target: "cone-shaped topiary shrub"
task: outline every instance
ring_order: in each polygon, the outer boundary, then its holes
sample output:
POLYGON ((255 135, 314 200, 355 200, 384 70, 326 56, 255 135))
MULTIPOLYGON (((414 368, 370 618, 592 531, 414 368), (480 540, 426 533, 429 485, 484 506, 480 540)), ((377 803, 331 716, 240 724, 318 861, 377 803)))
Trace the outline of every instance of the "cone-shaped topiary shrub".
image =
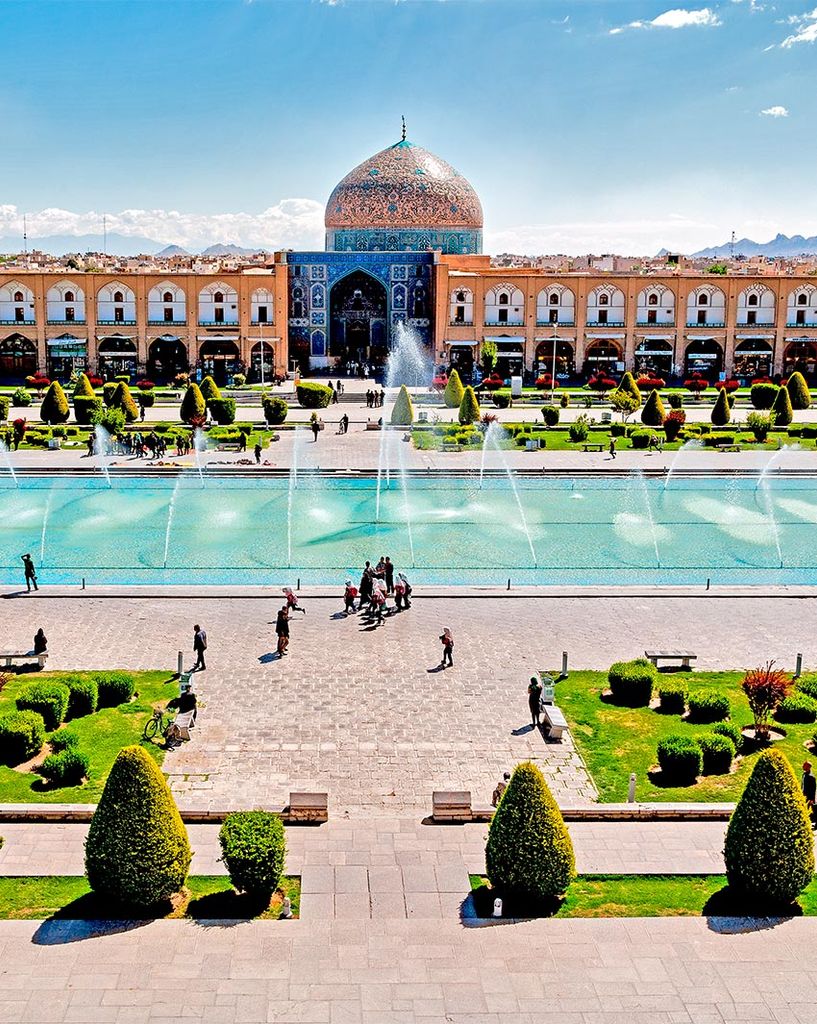
POLYGON ((460 424, 466 425, 471 424, 479 420, 481 414, 479 404, 473 389, 470 385, 465 388, 459 409, 458 417, 460 424))
POLYGON ((217 400, 221 398, 221 393, 219 388, 212 377, 208 375, 203 378, 200 385, 200 391, 207 405, 213 400, 217 400))
POLYGON ((464 389, 457 370, 452 370, 444 392, 444 403, 447 408, 459 408, 461 404, 464 393, 464 389))
POLYGON ((137 420, 139 416, 138 408, 131 394, 128 384, 120 381, 117 386, 110 403, 110 408, 115 409, 119 409, 123 412, 127 422, 133 422, 137 420))
POLYGON ((637 401, 636 409, 641 405, 642 399, 641 392, 631 372, 627 371, 623 375, 617 389, 620 392, 632 395, 637 401))
POLYGON ((649 394, 641 415, 642 423, 649 426, 658 427, 662 426, 666 417, 665 408, 658 391, 653 389, 649 394))
POLYGON ((718 393, 718 397, 711 413, 711 421, 714 426, 724 426, 730 422, 731 416, 731 408, 726 390, 721 388, 718 393))
POLYGON ((800 410, 809 408, 811 405, 810 391, 803 375, 798 371, 796 371, 788 378, 786 386, 791 402, 793 410, 800 410))
POLYGON ((190 383, 187 388, 183 397, 180 410, 180 419, 184 422, 190 424, 195 420, 203 418, 206 412, 206 405, 201 391, 196 383, 190 383))
POLYGON ((393 408, 391 416, 392 425, 409 426, 413 423, 414 417, 413 405, 408 391, 405 385, 401 385, 401 387, 393 408))
POLYGON ((774 422, 776 426, 787 426, 792 422, 793 416, 793 411, 791 399, 787 387, 780 387, 775 398, 771 411, 774 417, 774 422))
POLYGON ((540 770, 531 762, 524 762, 516 767, 507 788, 502 796, 490 826, 486 848, 486 871, 491 883, 504 897, 535 902, 551 900, 565 892, 575 876, 575 861, 572 843, 560 811, 548 788, 540 770))
POLYGON ((231 813, 227 816, 219 832, 219 839, 225 864, 232 883, 236 890, 269 899, 278 887, 284 868, 286 849, 285 833, 280 817, 272 813, 260 811, 231 813))
POLYGON ((50 384, 41 404, 40 417, 48 425, 64 423, 69 419, 70 411, 67 398, 59 382, 55 381, 50 384))
POLYGON ((185 883, 191 857, 187 834, 167 783, 158 766, 143 748, 136 746, 122 748, 115 759, 89 828, 85 850, 86 875, 92 889, 117 901, 138 906, 150 906, 168 898, 179 891, 185 883))
POLYGON ((730 887, 762 901, 777 903, 788 903, 794 900, 811 880, 815 868, 813 841, 808 809, 797 779, 786 757, 774 749, 763 751, 757 761, 742 795, 731 817, 726 836, 724 852, 727 875, 730 887))
POLYGON ((114 396, 116 393, 118 385, 116 382, 110 381, 103 384, 103 399, 106 407, 111 407, 114 400, 114 396))
POLYGON ((95 394, 93 389, 90 384, 87 374, 83 372, 78 376, 73 393, 73 399, 80 397, 93 398, 95 394))

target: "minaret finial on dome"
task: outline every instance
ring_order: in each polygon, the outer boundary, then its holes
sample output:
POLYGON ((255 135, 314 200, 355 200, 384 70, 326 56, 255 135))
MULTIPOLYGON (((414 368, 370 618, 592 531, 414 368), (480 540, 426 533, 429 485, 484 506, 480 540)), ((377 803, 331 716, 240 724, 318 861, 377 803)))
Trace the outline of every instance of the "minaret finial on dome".
POLYGON ((405 117, 401 114, 402 130, 402 141, 405 141, 406 137, 406 124, 405 117))

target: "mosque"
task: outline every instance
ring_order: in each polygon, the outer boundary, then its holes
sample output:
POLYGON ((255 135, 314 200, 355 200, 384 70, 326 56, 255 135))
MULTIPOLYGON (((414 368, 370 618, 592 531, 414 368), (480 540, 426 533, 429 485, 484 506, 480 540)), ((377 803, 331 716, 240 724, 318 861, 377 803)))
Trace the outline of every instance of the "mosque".
POLYGON ((0 382, 11 383, 36 372, 65 379, 77 368, 108 376, 123 372, 164 382, 179 373, 210 374, 223 384, 239 371, 258 381, 282 372, 338 372, 353 361, 377 368, 384 362, 398 323, 414 328, 436 365, 457 366, 466 378, 473 373, 485 341, 495 344, 500 375, 554 373, 562 381, 582 381, 595 372, 620 373, 627 369, 681 379, 696 372, 714 381, 723 373, 745 377, 801 371, 817 382, 817 284, 812 277, 770 272, 716 277, 667 267, 659 273, 556 273, 537 268, 496 268, 482 251, 483 212, 479 197, 467 179, 444 160, 408 139, 403 125, 402 138, 355 167, 334 188, 325 207, 325 251, 275 253, 266 267, 250 266, 234 272, 136 271, 117 274, 13 269, 0 273, 0 382))

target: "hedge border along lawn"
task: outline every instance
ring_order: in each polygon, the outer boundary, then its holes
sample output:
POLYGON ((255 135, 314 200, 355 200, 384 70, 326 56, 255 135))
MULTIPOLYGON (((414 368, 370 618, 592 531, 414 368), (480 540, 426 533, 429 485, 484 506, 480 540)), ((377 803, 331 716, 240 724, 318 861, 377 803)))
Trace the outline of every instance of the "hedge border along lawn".
POLYGON ((0 920, 29 920, 55 918, 66 920, 113 920, 122 918, 152 920, 160 917, 198 919, 278 919, 284 895, 290 897, 293 917, 299 917, 301 887, 300 876, 283 876, 278 889, 266 906, 236 893, 226 875, 213 876, 192 876, 188 878, 182 898, 175 901, 164 916, 156 910, 146 911, 127 907, 117 908, 107 899, 99 897, 91 891, 85 878, 81 876, 0 876, 0 920))
MULTIPOLYGON (((738 896, 730 892, 725 875, 580 875, 571 885, 565 898, 549 916, 563 918, 596 918, 710 916, 742 917, 777 916, 817 916, 817 875, 801 894, 796 904, 776 907, 760 907, 757 900, 738 896)), ((495 894, 484 876, 471 874, 470 881, 474 908, 478 917, 491 917, 495 894)), ((504 917, 538 916, 526 912, 524 908, 503 906, 504 917)))
MULTIPOLYGON (((601 802, 622 802, 627 800, 629 773, 635 770, 637 777, 636 800, 641 801, 686 801, 721 802, 736 801, 742 793, 759 753, 740 753, 731 774, 705 776, 692 785, 663 787, 652 782, 647 771, 657 763, 657 742, 667 734, 688 734, 693 737, 715 732, 715 725, 692 723, 676 714, 667 714, 651 708, 626 708, 601 699, 600 693, 607 687, 607 673, 602 671, 571 671, 568 679, 557 684, 556 701, 568 720, 571 735, 596 785, 601 802)), ((660 673, 656 689, 666 681, 696 689, 709 688, 726 693, 730 703, 730 722, 742 727, 752 724, 752 716, 740 685, 744 672, 694 672, 660 673)), ((804 745, 816 733, 814 724, 787 724, 782 726, 773 721, 773 728, 785 732, 787 736, 771 745, 785 754, 797 772, 807 754, 804 745)))
MULTIPOLYGON (((145 722, 151 715, 154 705, 166 705, 167 701, 178 695, 178 680, 165 671, 131 672, 136 682, 136 696, 131 702, 113 708, 102 708, 92 714, 69 720, 66 727, 78 736, 78 747, 90 757, 90 777, 83 785, 58 788, 46 787, 39 774, 22 772, 0 765, 0 803, 32 802, 37 803, 97 803, 114 760, 121 748, 135 743, 143 746, 160 766, 164 757, 164 748, 156 742, 145 742, 142 735, 145 722)), ((12 677, 0 694, 0 712, 14 709, 17 693, 34 681, 53 682, 65 677, 88 677, 104 670, 89 672, 48 672, 19 674, 12 677)))

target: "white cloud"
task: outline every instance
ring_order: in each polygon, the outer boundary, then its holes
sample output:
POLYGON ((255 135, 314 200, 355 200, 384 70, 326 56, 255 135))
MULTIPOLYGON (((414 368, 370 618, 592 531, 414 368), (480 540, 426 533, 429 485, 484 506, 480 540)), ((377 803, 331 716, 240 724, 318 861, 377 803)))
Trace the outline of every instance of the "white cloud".
MULTIPOLYGON (((313 248, 322 246, 324 237, 324 205, 312 199, 295 198, 284 200, 256 214, 241 212, 213 214, 193 214, 161 209, 143 210, 131 209, 113 213, 105 211, 108 233, 151 238, 161 243, 170 243, 196 248, 219 242, 268 248, 313 248)), ((101 233, 103 211, 74 212, 57 208, 26 212, 27 230, 31 244, 35 244, 37 237, 59 234, 72 236, 101 233)), ((24 212, 12 205, 0 205, 0 236, 22 236, 24 212)))
MULTIPOLYGON (((776 45, 784 49, 788 49, 799 43, 812 43, 817 42, 817 7, 812 11, 790 16, 786 19, 786 23, 795 26, 795 31, 776 45)), ((765 49, 775 49, 775 44, 765 49)))
POLYGON ((716 27, 722 25, 722 21, 712 9, 707 8, 697 10, 675 9, 669 10, 648 21, 634 21, 622 26, 611 29, 609 34, 614 35, 619 34, 628 29, 642 29, 665 28, 674 30, 689 27, 716 27))
POLYGON ((760 111, 760 116, 767 116, 773 118, 785 118, 789 117, 789 112, 787 108, 781 105, 774 105, 760 111))

